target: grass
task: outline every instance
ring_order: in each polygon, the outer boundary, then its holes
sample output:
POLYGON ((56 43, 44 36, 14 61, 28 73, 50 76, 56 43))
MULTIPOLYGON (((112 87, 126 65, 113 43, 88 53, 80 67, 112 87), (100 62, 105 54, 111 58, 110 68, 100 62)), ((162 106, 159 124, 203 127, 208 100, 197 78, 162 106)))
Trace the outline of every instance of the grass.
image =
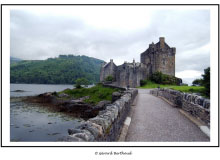
POLYGON ((67 89, 58 93, 59 94, 63 93, 67 94, 72 97, 75 98, 79 98, 87 96, 89 96, 89 99, 86 99, 84 102, 95 105, 99 102, 103 100, 107 100, 111 101, 112 99, 112 93, 118 91, 119 91, 119 89, 115 89, 107 87, 102 86, 104 85, 99 84, 91 88, 87 88, 71 89, 67 89))
POLYGON ((197 93, 202 93, 204 89, 204 87, 200 86, 172 86, 171 89, 177 90, 182 92, 197 93))
POLYGON ((148 89, 161 87, 159 88, 168 88, 172 86, 173 85, 170 85, 158 84, 149 80, 148 80, 146 85, 145 85, 141 87, 138 88, 143 88, 148 89))
POLYGON ((138 88, 142 88, 148 89, 153 88, 159 88, 157 87, 164 88, 168 88, 176 90, 183 92, 192 93, 200 93, 202 96, 203 94, 204 87, 202 86, 181 86, 171 85, 157 84, 151 81, 147 81, 147 84, 141 87, 138 88))

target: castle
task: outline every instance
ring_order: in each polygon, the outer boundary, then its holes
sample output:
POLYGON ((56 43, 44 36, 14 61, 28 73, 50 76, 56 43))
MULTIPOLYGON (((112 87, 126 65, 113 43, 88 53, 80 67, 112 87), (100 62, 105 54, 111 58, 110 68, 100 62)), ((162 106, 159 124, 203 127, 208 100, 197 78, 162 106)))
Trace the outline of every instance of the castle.
POLYGON ((140 86, 140 80, 144 80, 150 76, 154 73, 158 71, 168 75, 175 76, 175 60, 176 48, 172 48, 168 46, 165 42, 165 38, 164 37, 160 37, 158 43, 154 44, 155 43, 149 44, 149 47, 145 52, 141 53, 141 63, 136 63, 133 59, 133 63, 129 63, 125 62, 124 64, 117 66, 114 63, 112 59, 111 59, 109 63, 104 63, 101 68, 100 75, 100 82, 104 82, 107 77, 111 75, 112 76, 114 80, 113 85, 119 86, 122 87, 136 87, 140 86))

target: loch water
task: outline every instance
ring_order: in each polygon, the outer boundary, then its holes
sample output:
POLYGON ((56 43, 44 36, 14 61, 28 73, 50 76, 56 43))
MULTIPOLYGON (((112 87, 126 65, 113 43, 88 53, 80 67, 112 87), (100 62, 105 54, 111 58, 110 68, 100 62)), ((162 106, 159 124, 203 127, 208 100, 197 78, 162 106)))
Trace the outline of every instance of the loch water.
POLYGON ((68 135, 67 129, 74 128, 78 126, 83 120, 79 118, 73 117, 61 112, 54 112, 44 107, 38 105, 40 104, 33 104, 27 103, 21 100, 26 96, 32 96, 47 92, 61 91, 67 88, 73 89, 73 85, 53 85, 31 84, 11 84, 10 87, 10 142, 48 142, 65 141, 68 135))

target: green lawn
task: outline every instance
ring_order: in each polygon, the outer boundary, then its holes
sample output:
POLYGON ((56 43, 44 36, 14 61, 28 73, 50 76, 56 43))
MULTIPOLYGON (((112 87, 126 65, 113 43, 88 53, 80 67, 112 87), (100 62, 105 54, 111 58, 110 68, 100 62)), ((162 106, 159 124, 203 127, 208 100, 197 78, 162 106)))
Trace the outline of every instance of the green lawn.
POLYGON ((107 87, 105 87, 100 84, 97 85, 91 88, 87 88, 73 89, 67 89, 63 91, 59 92, 59 94, 63 93, 67 94, 72 97, 76 98, 80 98, 85 96, 89 96, 89 99, 85 100, 86 103, 94 104, 94 105, 103 100, 107 100, 111 101, 112 99, 112 93, 118 91, 119 91, 119 89, 115 89, 107 87))
POLYGON ((153 88, 159 88, 157 87, 164 88, 168 88, 176 90, 183 92, 194 93, 201 93, 202 95, 204 88, 205 87, 199 86, 181 86, 171 85, 157 84, 151 81, 147 81, 147 84, 141 87, 138 88, 144 88, 148 89, 153 88))

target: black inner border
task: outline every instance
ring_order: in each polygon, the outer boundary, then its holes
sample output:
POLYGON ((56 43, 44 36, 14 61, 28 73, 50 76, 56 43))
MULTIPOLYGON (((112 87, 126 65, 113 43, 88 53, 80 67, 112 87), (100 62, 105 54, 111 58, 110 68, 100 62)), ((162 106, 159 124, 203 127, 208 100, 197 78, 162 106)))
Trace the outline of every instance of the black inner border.
MULTIPOLYGON (((219 96, 218 99, 218 106, 217 104, 218 110, 218 145, 216 146, 3 146, 2 143, 2 10, 3 6, 25 6, 29 6, 27 5, 34 6, 38 5, 40 6, 44 5, 46 6, 50 5, 51 6, 55 6, 59 5, 62 6, 66 5, 81 6, 217 6, 218 8, 218 45, 219 43, 219 4, 1 4, 1 147, 81 147, 108 147, 112 148, 119 147, 129 148, 132 147, 169 147, 167 148, 174 147, 209 147, 207 148, 214 147, 219 147, 219 96)), ((219 44, 218 46, 218 70, 219 68, 219 44)), ((219 70, 218 72, 218 96, 219 94, 219 70)), ((95 142, 98 143, 100 142, 95 142)))

